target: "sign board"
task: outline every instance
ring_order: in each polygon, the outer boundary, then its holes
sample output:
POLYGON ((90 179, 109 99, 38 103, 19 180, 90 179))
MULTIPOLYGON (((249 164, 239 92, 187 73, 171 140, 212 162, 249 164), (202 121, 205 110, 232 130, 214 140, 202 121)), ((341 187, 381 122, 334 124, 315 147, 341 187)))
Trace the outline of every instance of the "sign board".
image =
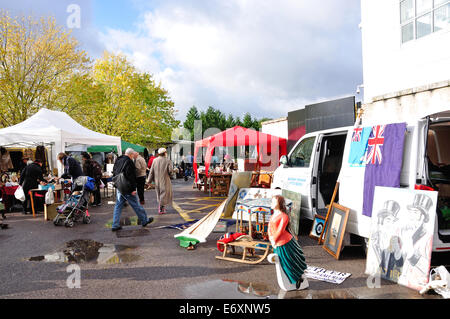
POLYGON ((437 198, 437 192, 384 187, 376 187, 375 192, 373 208, 372 222, 366 266, 366 274, 383 278, 419 291, 428 284, 429 276, 436 214, 437 198))

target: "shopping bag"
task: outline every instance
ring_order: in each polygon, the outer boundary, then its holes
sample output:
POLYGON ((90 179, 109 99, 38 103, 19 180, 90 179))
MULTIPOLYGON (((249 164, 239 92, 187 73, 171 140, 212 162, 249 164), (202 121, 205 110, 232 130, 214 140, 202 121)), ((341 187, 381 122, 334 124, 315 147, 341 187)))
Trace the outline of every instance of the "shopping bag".
POLYGON ((55 200, 54 197, 54 193, 52 189, 50 188, 47 192, 45 196, 45 203, 46 205, 50 205, 54 204, 55 200))
POLYGON ((22 187, 20 185, 15 192, 14 195, 16 199, 21 201, 24 202, 26 198, 25 195, 25 194, 22 187))
POLYGON ((435 268, 430 271, 430 275, 429 282, 420 292, 422 294, 426 293, 429 290, 433 290, 440 295, 446 299, 450 299, 450 274, 444 266, 440 266, 435 268))

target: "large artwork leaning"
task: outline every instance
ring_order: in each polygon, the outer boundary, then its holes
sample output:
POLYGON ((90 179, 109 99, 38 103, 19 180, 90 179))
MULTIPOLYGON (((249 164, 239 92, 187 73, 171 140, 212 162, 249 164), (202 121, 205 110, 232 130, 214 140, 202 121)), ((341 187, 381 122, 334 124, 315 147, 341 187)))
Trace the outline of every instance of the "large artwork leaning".
POLYGON ((366 275, 379 276, 384 279, 389 280, 416 290, 421 290, 428 282, 433 241, 437 200, 437 192, 381 187, 376 187, 373 206, 372 225, 370 237, 366 268, 366 275))

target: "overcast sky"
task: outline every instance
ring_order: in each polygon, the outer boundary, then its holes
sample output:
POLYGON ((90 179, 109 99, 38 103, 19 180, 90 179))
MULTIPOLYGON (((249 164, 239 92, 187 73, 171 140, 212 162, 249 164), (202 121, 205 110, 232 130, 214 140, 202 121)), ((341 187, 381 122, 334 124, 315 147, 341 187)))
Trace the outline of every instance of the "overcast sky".
POLYGON ((99 58, 104 50, 125 53, 138 69, 151 73, 167 89, 179 112, 177 118, 183 120, 187 110, 194 104, 201 110, 211 106, 240 117, 247 112, 258 118, 267 117, 274 118, 287 116, 287 112, 299 109, 308 104, 341 97, 355 95, 356 87, 362 83, 361 33, 358 27, 361 18, 360 9, 360 0, 266 0, 40 0, 0 0, 0 8, 8 10, 11 14, 53 15, 59 23, 67 27, 67 20, 71 13, 66 12, 70 4, 78 4, 81 10, 81 20, 80 29, 73 29, 74 34, 92 58, 99 58))

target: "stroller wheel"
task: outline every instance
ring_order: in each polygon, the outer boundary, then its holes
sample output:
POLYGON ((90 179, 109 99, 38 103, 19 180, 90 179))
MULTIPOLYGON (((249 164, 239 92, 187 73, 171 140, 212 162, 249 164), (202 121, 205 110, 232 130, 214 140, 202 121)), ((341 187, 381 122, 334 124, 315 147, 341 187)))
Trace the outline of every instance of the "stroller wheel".
POLYGON ((90 216, 84 216, 83 219, 83 223, 85 224, 89 224, 91 223, 91 219, 90 216))
POLYGON ((74 223, 73 220, 66 220, 64 224, 66 227, 70 228, 74 227, 74 223))
POLYGON ((53 222, 55 226, 59 226, 60 222, 59 216, 56 216, 53 221, 53 222))

